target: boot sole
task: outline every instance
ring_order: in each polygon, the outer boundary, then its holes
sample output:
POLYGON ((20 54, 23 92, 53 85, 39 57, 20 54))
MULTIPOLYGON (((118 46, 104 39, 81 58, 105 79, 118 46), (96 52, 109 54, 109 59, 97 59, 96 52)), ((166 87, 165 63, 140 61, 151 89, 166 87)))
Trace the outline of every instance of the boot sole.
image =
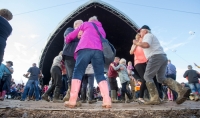
POLYGON ((112 108, 111 105, 102 105, 102 108, 112 108))
POLYGON ((177 104, 181 104, 187 100, 187 99, 190 95, 191 90, 189 89, 188 89, 180 100, 176 101, 177 104))

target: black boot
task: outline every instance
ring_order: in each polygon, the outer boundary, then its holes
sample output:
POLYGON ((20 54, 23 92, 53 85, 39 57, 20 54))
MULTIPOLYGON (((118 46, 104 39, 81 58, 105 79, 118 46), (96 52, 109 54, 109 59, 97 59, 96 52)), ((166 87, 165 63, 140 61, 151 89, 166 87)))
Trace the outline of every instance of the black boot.
POLYGON ((53 84, 41 97, 42 97, 42 99, 48 102, 51 101, 48 99, 48 95, 49 96, 51 92, 54 92, 52 91, 56 88, 55 87, 53 84))
POLYGON ((81 88, 81 101, 82 103, 86 103, 86 89, 85 88, 81 88))
POLYGON ((126 94, 129 100, 125 101, 128 103, 133 102, 134 101, 132 96, 130 92, 128 92, 130 91, 126 92, 126 94))
POLYGON ((63 103, 63 101, 59 99, 60 93, 60 88, 58 87, 56 87, 54 91, 53 102, 56 103, 63 103))

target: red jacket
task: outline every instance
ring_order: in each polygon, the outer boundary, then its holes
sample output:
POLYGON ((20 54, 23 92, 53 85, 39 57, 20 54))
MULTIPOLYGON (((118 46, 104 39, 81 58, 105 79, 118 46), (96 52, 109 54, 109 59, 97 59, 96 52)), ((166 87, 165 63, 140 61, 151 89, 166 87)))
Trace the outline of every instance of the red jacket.
MULTIPOLYGON (((116 72, 110 64, 108 71, 108 75, 107 73, 109 79, 110 78, 114 78, 118 77, 118 75, 117 70, 116 72)), ((114 66, 116 66, 118 65, 114 62, 113 61, 114 66)))

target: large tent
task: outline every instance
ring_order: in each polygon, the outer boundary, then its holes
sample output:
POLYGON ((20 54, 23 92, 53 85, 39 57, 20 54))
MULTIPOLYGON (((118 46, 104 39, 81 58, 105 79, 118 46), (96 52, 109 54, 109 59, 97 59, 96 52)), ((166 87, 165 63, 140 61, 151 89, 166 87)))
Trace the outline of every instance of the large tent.
POLYGON ((43 49, 40 57, 39 66, 43 73, 45 78, 44 79, 44 84, 47 84, 51 76, 50 74, 50 70, 54 57, 58 55, 58 54, 63 48, 64 40, 63 36, 64 32, 68 27, 72 27, 75 20, 82 19, 83 21, 87 21, 91 16, 97 16, 99 21, 101 22, 106 32, 106 37, 115 47, 117 51, 116 57, 117 56, 121 58, 125 58, 128 61, 132 61, 133 63, 133 57, 129 53, 132 43, 132 41, 134 38, 138 29, 138 26, 127 16, 116 8, 102 1, 98 0, 90 0, 90 1, 82 5, 75 10, 65 18, 51 34, 48 39, 48 41, 43 49))

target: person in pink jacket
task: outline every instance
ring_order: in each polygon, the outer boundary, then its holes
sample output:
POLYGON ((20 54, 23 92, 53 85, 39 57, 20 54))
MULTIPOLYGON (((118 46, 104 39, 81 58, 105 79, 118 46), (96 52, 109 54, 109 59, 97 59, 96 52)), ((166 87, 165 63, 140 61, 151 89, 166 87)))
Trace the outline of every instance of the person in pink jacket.
POLYGON ((75 51, 75 56, 76 62, 73 74, 73 78, 71 82, 71 86, 70 97, 69 101, 65 102, 65 106, 68 107, 72 108, 78 105, 77 101, 78 93, 80 89, 81 81, 86 69, 87 65, 91 62, 94 70, 94 74, 98 84, 100 88, 101 94, 103 98, 103 104, 102 106, 106 108, 111 108, 111 98, 110 100, 108 85, 105 77, 104 76, 104 58, 102 48, 102 43, 98 34, 98 33, 92 23, 94 23, 98 28, 98 29, 104 38, 106 37, 106 34, 103 28, 101 23, 98 20, 96 16, 92 16, 94 17, 89 18, 89 21, 84 23, 72 32, 68 34, 65 38, 66 43, 70 43, 76 37, 80 35, 80 32, 82 32, 79 43, 75 51))

